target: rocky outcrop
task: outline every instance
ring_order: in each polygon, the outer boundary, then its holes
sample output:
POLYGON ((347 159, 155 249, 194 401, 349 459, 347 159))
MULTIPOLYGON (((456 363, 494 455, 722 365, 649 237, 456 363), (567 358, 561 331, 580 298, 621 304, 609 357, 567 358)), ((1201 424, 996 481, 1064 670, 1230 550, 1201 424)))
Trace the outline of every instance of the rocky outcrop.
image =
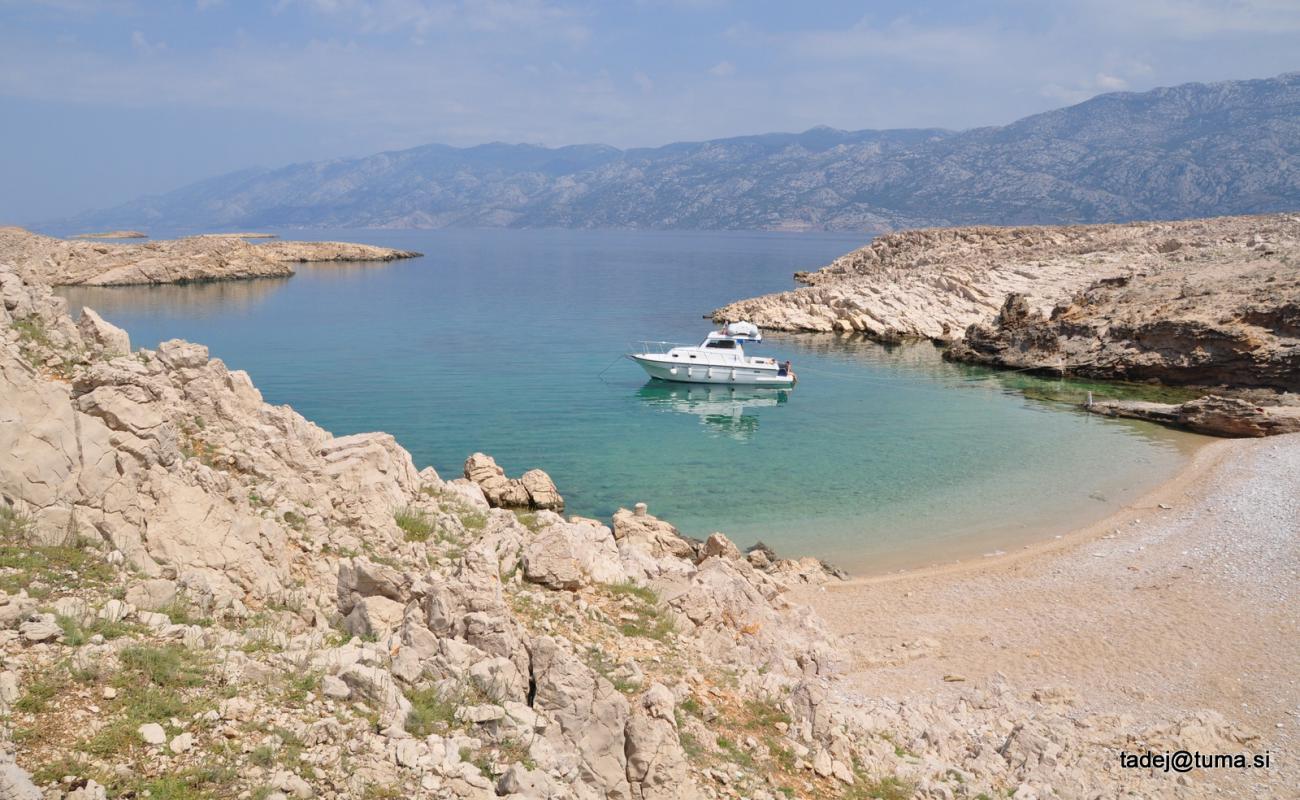
POLYGON ((1182 276, 1201 276, 1229 287, 1240 266, 1267 258, 1273 267, 1282 262, 1300 236, 1300 218, 1285 214, 1254 217, 1227 217, 1176 222, 1000 228, 988 227, 917 230, 888 234, 814 272, 795 275, 808 287, 732 303, 714 312, 715 321, 750 320, 766 328, 793 331, 858 333, 886 342, 907 336, 949 342, 961 339, 970 325, 990 323, 1010 293, 1024 296, 1029 310, 1045 314, 1093 284, 1127 280, 1136 275, 1160 275, 1176 285, 1182 276), (1273 243, 1259 250, 1259 242, 1273 243))
POLYGON ((697 555, 697 545, 682 536, 676 527, 648 513, 647 505, 641 503, 633 510, 619 508, 613 516, 613 535, 621 548, 639 548, 656 559, 668 556, 694 561, 697 555))
POLYGON ((63 240, 12 228, 0 228, 0 263, 10 264, 26 279, 54 285, 113 285, 156 284, 266 277, 285 277, 294 274, 294 263, 325 261, 386 261, 420 255, 416 253, 368 245, 334 242, 271 242, 254 245, 237 236, 207 236, 129 244, 63 240))
POLYGON ((951 359, 994 366, 1080 376, 1187 385, 1243 387, 1290 391, 1300 388, 1300 218, 1260 219, 1245 233, 1220 230, 1216 241, 1169 239, 1160 245, 1157 260, 1121 275, 1097 280, 1045 314, 1021 294, 1007 296, 996 319, 969 327, 964 338, 945 354, 951 359))
POLYGON ((482 453, 474 453, 466 461, 464 467, 464 477, 479 487, 491 507, 563 511, 564 502, 548 474, 537 468, 526 472, 518 479, 510 479, 493 458, 482 453))
POLYGON ((1084 411, 1105 416, 1141 419, 1182 428, 1209 435, 1228 437, 1258 437, 1300 432, 1300 403, 1291 397, 1291 404, 1263 406, 1247 399, 1210 395, 1181 404, 1167 404, 1139 401, 1103 401, 1083 405, 1084 411))
POLYGON ((525 578, 553 589, 574 589, 593 583, 616 583, 626 580, 627 575, 621 563, 613 535, 609 528, 591 521, 581 520, 567 523, 554 516, 523 549, 522 560, 525 578))

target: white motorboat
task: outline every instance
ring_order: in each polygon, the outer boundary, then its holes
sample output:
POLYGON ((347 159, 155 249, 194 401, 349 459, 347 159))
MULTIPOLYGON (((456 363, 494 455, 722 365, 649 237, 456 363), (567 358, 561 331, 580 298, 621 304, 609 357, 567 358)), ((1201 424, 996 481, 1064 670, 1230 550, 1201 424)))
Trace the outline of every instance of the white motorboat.
POLYGON ((701 344, 695 346, 677 345, 666 342, 642 342, 641 352, 629 354, 653 379, 678 382, 783 387, 792 387, 797 379, 788 362, 780 363, 772 358, 745 355, 744 345, 762 343, 761 331, 751 323, 735 322, 709 333, 701 344))

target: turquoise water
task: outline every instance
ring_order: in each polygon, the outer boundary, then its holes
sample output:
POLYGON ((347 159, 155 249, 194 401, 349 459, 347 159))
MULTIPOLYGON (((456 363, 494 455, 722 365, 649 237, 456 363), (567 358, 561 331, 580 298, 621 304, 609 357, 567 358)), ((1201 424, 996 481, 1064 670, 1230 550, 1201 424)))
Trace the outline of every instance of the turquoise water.
POLYGON ((784 554, 816 554, 863 573, 958 558, 1064 531, 1135 496, 1174 472, 1185 461, 1188 438, 1146 424, 1103 420, 1027 395, 1025 389, 1080 395, 1078 387, 946 364, 928 343, 889 348, 839 337, 770 335, 762 353, 792 360, 801 381, 793 391, 710 388, 650 383, 636 365, 620 357, 638 339, 697 341, 710 326, 701 316, 732 299, 789 288, 793 271, 816 267, 864 242, 853 235, 527 231, 365 231, 286 232, 296 238, 344 239, 418 250, 426 257, 387 264, 305 265, 290 279, 183 286, 61 290, 75 306, 88 304, 127 329, 138 347, 177 337, 205 343, 233 368, 246 369, 271 403, 286 403, 336 434, 385 429, 411 451, 418 466, 433 465, 445 478, 458 476, 465 457, 476 449, 492 454, 512 475, 539 466, 550 472, 574 513, 602 517, 640 500, 694 536, 720 529, 743 545, 761 539, 784 554))

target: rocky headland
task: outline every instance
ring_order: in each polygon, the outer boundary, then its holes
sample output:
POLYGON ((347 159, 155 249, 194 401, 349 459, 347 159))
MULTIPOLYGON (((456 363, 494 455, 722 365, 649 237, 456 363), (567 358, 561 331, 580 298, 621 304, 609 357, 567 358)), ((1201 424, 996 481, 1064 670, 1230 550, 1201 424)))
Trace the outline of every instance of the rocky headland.
POLYGON ((0 228, 0 263, 7 263, 26 279, 52 285, 104 286, 172 283, 291 276, 296 263, 335 261, 387 261, 418 256, 418 253, 353 243, 280 241, 252 244, 237 235, 200 236, 133 244, 65 240, 36 234, 18 227, 0 228))
POLYGON ((946 359, 1049 374, 1191 386, 1294 392, 1300 388, 1300 215, 1282 214, 1119 225, 934 229, 889 234, 815 272, 795 274, 807 287, 734 303, 713 313, 718 321, 745 319, 779 330, 857 333, 885 342, 924 337, 947 346, 946 359))
POLYGON ((512 479, 486 455, 474 453, 454 480, 414 466, 409 454, 387 433, 333 436, 286 407, 267 405, 246 374, 211 358, 203 346, 175 340, 148 351, 89 308, 74 322, 49 288, 52 271, 0 263, 0 786, 11 797, 489 798, 931 798, 1139 796, 1200 797, 1219 785, 1115 766, 1117 748, 1186 743, 1231 752, 1260 742, 1241 719, 1197 708, 1161 707, 1141 716, 1102 715, 1033 684, 954 675, 931 698, 882 695, 849 680, 865 641, 832 632, 795 594, 839 581, 815 559, 783 560, 762 547, 743 552, 720 533, 694 542, 638 506, 602 520, 560 516, 561 492, 540 469, 512 479))

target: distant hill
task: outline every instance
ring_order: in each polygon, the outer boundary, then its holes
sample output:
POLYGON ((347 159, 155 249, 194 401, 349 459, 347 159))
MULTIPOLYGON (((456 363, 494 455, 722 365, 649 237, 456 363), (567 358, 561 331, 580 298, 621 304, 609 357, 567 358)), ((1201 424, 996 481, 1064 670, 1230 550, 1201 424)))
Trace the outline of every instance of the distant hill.
POLYGON ((505 227, 876 230, 933 225, 1103 222, 1270 212, 1300 208, 1300 72, 1269 79, 1185 85, 1139 93, 1113 93, 1002 126, 955 132, 935 129, 848 132, 819 127, 799 134, 769 134, 624 150, 598 144, 553 148, 495 143, 466 148, 432 145, 368 156, 241 171, 58 223, 77 229, 159 226, 182 228, 339 227, 505 227))

